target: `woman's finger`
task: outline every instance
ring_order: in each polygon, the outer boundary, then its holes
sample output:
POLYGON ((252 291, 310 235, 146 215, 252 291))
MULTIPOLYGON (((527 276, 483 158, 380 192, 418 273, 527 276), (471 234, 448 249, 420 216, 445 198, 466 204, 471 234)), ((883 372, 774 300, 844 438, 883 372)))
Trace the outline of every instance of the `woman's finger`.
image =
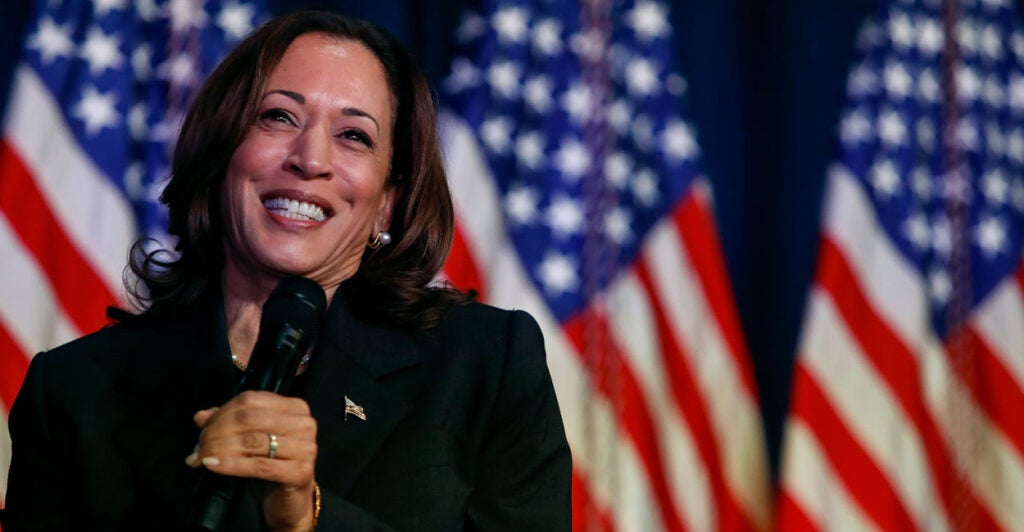
POLYGON ((270 432, 247 432, 201 445, 201 458, 208 456, 231 456, 265 458, 271 458, 281 460, 315 460, 317 449, 315 438, 270 432))
POLYGON ((292 460, 272 459, 263 457, 219 456, 208 456, 201 459, 202 465, 213 472, 224 475, 259 479, 288 486, 305 486, 312 482, 314 470, 314 460, 292 460))

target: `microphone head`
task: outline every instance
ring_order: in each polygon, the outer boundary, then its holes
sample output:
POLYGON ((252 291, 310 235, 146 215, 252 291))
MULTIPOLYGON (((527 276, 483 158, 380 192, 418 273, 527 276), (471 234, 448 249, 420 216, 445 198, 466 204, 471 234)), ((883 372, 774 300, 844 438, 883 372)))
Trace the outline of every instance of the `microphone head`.
POLYGON ((299 330, 313 338, 317 337, 322 326, 327 305, 326 295, 318 283, 305 277, 293 276, 282 279, 272 292, 262 308, 261 327, 286 323, 291 327, 299 330))

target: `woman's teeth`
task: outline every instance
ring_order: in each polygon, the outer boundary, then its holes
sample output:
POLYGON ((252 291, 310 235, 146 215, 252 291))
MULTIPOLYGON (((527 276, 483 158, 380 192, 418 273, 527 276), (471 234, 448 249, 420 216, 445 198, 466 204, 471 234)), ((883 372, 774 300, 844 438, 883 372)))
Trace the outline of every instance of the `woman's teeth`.
POLYGON ((322 208, 314 204, 280 197, 268 199, 263 202, 265 207, 279 215, 290 219, 301 220, 309 220, 319 222, 325 220, 327 216, 322 208))

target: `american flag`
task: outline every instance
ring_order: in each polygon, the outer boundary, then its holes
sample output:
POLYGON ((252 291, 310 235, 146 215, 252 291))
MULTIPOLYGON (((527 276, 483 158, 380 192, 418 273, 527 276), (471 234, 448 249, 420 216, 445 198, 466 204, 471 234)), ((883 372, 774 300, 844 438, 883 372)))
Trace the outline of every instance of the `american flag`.
POLYGON ((710 186, 699 170, 699 150, 692 128, 679 112, 687 84, 672 71, 670 14, 663 3, 650 0, 622 1, 504 0, 464 14, 456 31, 458 51, 442 88, 444 154, 457 210, 457 241, 444 271, 457 287, 478 289, 486 302, 529 310, 545 329, 548 358, 574 459, 574 529, 579 530, 763 530, 771 524, 769 483, 755 382, 734 307, 711 210, 710 186))
POLYGON ((883 2, 860 34, 859 59, 848 77, 848 101, 839 127, 840 153, 829 173, 818 268, 800 343, 782 462, 779 526, 780 530, 1024 530, 1024 265, 1024 43, 1020 15, 1013 0, 906 0, 883 2))
POLYGON ((169 153, 190 97, 221 56, 265 15, 262 4, 240 0, 36 0, 6 111, 0 155, 0 312, 0 499, 2 503, 10 454, 6 414, 15 397, 32 355, 105 325, 104 307, 122 300, 122 277, 130 244, 142 234, 165 239, 165 215, 156 201, 168 175, 169 153))

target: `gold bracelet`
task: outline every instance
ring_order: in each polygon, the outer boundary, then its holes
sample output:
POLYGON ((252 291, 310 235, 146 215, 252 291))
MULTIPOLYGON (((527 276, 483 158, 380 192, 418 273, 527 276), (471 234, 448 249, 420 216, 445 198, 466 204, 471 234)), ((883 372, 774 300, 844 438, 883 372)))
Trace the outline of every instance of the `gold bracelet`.
POLYGON ((321 510, 321 491, 318 483, 314 480, 314 513, 312 527, 313 531, 316 528, 321 510))

